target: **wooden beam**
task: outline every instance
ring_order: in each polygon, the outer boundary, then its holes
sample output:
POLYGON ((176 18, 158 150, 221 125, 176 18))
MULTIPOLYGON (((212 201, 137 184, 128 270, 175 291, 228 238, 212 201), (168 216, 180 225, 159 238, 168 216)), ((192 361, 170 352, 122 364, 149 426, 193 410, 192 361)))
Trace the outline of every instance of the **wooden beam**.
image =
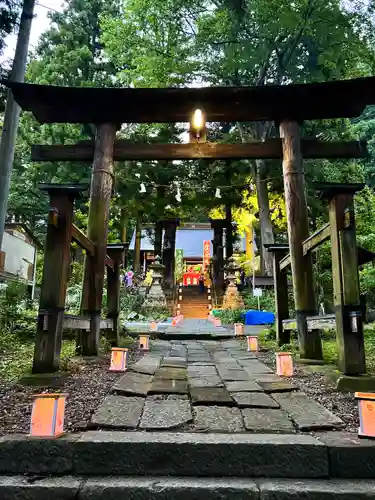
MULTIPOLYGON (((204 158, 209 159, 282 159, 282 148, 281 139, 271 138, 264 141, 255 141, 247 143, 226 144, 210 143, 168 144, 133 144, 125 140, 116 141, 114 149, 114 161, 135 160, 176 160, 204 158)), ((328 158, 361 158, 367 156, 366 144, 358 141, 346 141, 324 142, 314 138, 306 138, 301 140, 302 157, 311 159, 328 158)), ((94 154, 94 143, 89 141, 85 141, 72 145, 32 145, 31 161, 69 161, 92 162, 94 154)))
POLYGON ((141 88, 67 87, 3 81, 12 90, 14 98, 23 110, 31 111, 40 123, 169 123, 188 122, 194 110, 198 108, 204 111, 207 122, 226 122, 266 120, 280 122, 288 118, 296 121, 360 116, 366 105, 375 104, 374 86, 375 76, 356 79, 304 84, 274 85, 267 85, 252 87, 227 87, 141 88))
MULTIPOLYGON (((64 314, 63 323, 63 330, 77 330, 90 331, 90 317, 79 316, 64 314)), ((102 330, 113 329, 113 320, 110 318, 105 318, 100 320, 100 329, 102 330)), ((45 312, 42 319, 43 330, 48 331, 48 314, 45 312)))
POLYGON ((111 259, 107 254, 105 257, 105 266, 109 267, 112 270, 114 270, 115 264, 113 260, 114 259, 111 259))
MULTIPOLYGON (((303 250, 303 255, 306 256, 309 252, 313 250, 321 244, 326 241, 330 239, 330 226, 328 222, 327 224, 323 226, 305 240, 304 240, 302 244, 303 250)), ((284 258, 280 260, 280 270, 287 268, 291 263, 291 258, 289 252, 284 258)))
POLYGON ((326 241, 330 239, 330 225, 331 224, 327 223, 306 239, 302 244, 303 248, 303 255, 306 256, 309 252, 313 250, 326 241))
POLYGON ((291 264, 291 259, 290 254, 287 254, 282 260, 281 258, 280 265, 280 270, 282 270, 290 266, 291 264))
MULTIPOLYGON (((87 255, 93 256, 95 248, 93 244, 89 238, 77 227, 73 223, 72 228, 72 240, 74 241, 82 248, 89 254, 87 255)), ((114 263, 112 259, 106 254, 105 261, 105 265, 113 270, 114 268, 114 263)))
MULTIPOLYGON (((336 327, 336 323, 335 314, 328 314, 330 315, 314 316, 308 317, 306 318, 308 330, 327 329, 333 329, 336 327)), ((297 324, 296 319, 288 319, 283 321, 283 331, 290 331, 297 330, 297 324)))
POLYGON ((76 226, 73 223, 72 228, 72 240, 74 241, 82 248, 91 256, 94 254, 94 246, 90 239, 76 226))

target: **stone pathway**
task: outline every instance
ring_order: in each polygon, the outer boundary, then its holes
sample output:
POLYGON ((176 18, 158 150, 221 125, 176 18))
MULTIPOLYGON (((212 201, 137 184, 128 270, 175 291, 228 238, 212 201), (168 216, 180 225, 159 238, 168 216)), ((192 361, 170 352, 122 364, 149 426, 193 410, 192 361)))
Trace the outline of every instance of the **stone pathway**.
POLYGON ((246 341, 236 339, 223 341, 193 340, 152 340, 150 350, 119 379, 92 417, 91 425, 99 429, 138 430, 159 430, 176 429, 180 431, 211 432, 291 433, 342 428, 343 421, 300 391, 286 379, 277 376, 252 353, 247 352, 246 341))

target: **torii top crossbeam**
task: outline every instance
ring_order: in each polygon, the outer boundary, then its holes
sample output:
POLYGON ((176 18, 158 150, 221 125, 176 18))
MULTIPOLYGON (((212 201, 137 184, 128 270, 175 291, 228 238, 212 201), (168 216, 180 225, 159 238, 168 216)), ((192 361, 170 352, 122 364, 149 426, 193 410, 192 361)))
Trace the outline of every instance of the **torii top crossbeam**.
POLYGON ((31 111, 40 123, 143 123, 189 122, 193 110, 199 108, 203 110, 207 121, 225 122, 267 120, 281 121, 287 119, 299 121, 314 119, 323 119, 359 116, 367 104, 375 104, 375 76, 357 79, 320 83, 277 86, 247 87, 166 88, 99 88, 50 86, 11 82, 4 83, 13 91, 15 99, 23 110, 31 111))

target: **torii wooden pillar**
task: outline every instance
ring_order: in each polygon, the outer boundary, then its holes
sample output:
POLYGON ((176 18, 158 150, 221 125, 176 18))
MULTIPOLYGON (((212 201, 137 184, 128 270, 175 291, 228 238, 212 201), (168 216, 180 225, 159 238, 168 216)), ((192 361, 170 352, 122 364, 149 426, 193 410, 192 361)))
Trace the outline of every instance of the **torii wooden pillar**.
POLYGON ((105 123, 97 125, 93 166, 91 182, 88 224, 88 237, 96 247, 94 256, 85 260, 84 283, 82 298, 82 314, 91 316, 90 331, 83 339, 82 354, 87 356, 99 354, 100 329, 100 319, 104 281, 105 265, 105 259, 107 251, 107 243, 109 214, 113 183, 113 151, 117 125, 110 123, 105 123))
POLYGON ((329 200, 329 219, 331 230, 331 249, 334 302, 336 322, 336 337, 338 349, 338 365, 341 372, 347 375, 357 375, 366 373, 363 322, 360 301, 360 291, 358 269, 358 260, 356 240, 356 232, 353 197, 355 193, 363 188, 364 184, 353 184, 329 186, 323 184, 323 196, 329 200))
POLYGON ((283 168, 285 199, 292 273, 298 337, 300 354, 301 358, 323 360, 322 346, 319 330, 308 331, 306 317, 313 316, 317 313, 313 282, 312 260, 310 255, 303 256, 302 242, 309 236, 308 221, 308 216, 302 155, 301 150, 300 127, 297 121, 283 120, 280 124, 280 136, 282 141, 283 155, 283 168))
POLYGON ((45 250, 43 273, 34 355, 33 368, 33 373, 46 373, 56 371, 59 366, 63 332, 65 302, 70 264, 70 254, 73 216, 74 200, 83 190, 84 186, 65 185, 45 185, 40 188, 47 191, 50 197, 50 203, 45 250))

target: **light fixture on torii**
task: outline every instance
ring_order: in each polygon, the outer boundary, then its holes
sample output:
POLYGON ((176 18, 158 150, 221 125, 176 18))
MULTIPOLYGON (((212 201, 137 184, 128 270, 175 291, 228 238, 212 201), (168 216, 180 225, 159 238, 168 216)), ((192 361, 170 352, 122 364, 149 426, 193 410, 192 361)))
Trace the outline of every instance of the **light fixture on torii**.
POLYGON ((196 109, 192 115, 190 122, 189 135, 189 142, 207 142, 207 135, 206 122, 204 112, 200 109, 196 109))

